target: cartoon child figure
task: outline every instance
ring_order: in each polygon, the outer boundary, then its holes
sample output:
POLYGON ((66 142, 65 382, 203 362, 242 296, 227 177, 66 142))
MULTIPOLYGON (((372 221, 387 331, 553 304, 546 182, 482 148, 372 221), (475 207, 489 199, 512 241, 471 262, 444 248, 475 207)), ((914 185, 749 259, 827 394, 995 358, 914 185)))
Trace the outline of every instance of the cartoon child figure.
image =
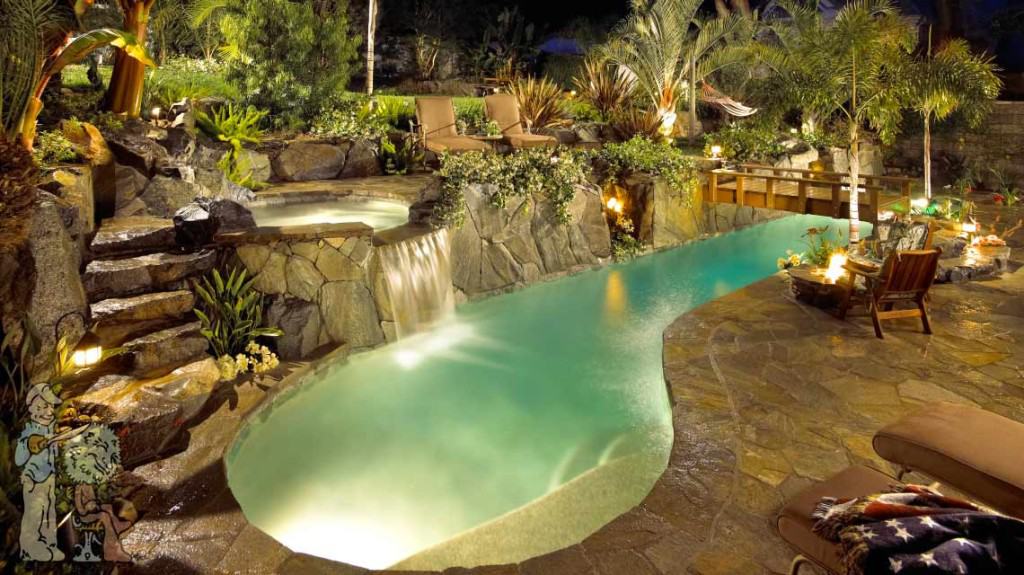
POLYGON ((58 451, 55 435, 55 419, 54 408, 62 402, 45 382, 29 388, 26 399, 30 418, 17 442, 15 463, 23 469, 21 477, 23 488, 24 512, 21 525, 20 544, 23 559, 33 561, 64 561, 64 555, 57 547, 57 531, 55 491, 55 461, 58 451))

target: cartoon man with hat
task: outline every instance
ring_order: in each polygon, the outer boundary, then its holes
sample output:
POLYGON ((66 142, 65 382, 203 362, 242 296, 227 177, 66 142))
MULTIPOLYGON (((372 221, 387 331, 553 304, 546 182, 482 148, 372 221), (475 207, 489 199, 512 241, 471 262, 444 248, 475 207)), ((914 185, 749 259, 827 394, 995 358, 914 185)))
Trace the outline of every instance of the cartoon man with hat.
POLYGON ((22 470, 21 480, 23 486, 24 512, 21 525, 20 544, 23 559, 34 561, 63 561, 65 556, 57 547, 57 532, 55 492, 55 462, 58 452, 57 442, 68 438, 55 435, 55 407, 61 405, 61 401, 46 382, 32 386, 27 394, 26 401, 29 413, 29 419, 17 442, 15 462, 22 470))

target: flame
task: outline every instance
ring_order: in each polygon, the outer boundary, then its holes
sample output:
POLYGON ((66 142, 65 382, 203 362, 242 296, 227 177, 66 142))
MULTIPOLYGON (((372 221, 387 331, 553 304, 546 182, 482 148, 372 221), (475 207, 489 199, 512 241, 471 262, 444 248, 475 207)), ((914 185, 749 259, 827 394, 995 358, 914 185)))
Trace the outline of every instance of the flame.
POLYGON ((829 261, 829 265, 824 276, 827 282, 833 284, 835 283, 846 274, 844 267, 847 262, 848 258, 846 254, 841 252, 837 252, 832 254, 829 261))

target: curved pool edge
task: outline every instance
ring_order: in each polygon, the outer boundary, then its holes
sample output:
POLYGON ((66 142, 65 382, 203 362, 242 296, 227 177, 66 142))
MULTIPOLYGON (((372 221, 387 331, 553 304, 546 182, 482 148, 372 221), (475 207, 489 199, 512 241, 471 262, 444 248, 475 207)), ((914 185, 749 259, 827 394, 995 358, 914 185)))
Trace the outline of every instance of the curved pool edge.
MULTIPOLYGON (((712 357, 715 344, 711 339, 718 327, 709 322, 709 312, 724 301, 747 299, 748 292, 779 291, 786 283, 776 274, 733 292, 707 302, 677 317, 662 333, 662 371, 672 411, 673 443, 666 468, 642 502, 613 519, 579 543, 514 564, 448 568, 443 571, 409 571, 418 575, 530 575, 584 573, 603 573, 599 567, 607 564, 618 573, 664 573, 679 568, 678 557, 689 557, 688 564, 698 558, 702 550, 717 545, 710 536, 731 504, 739 471, 734 446, 706 440, 708 432, 735 425, 735 418, 716 409, 707 412, 686 409, 695 405, 679 398, 682 386, 691 384, 678 381, 682 374, 674 370, 678 356, 671 351, 681 325, 707 335, 702 346, 689 349, 685 358, 712 357), (708 507, 694 500, 693 486, 706 491, 708 507), (726 484, 727 500, 718 501, 726 484)), ((290 373, 247 414, 220 454, 220 467, 227 478, 227 460, 231 451, 244 437, 250 424, 298 391, 318 373, 337 362, 345 362, 354 351, 342 346, 290 373)), ((288 550, 288 556, 277 573, 397 574, 404 571, 368 569, 341 562, 288 550)), ((725 385, 719 382, 719 389, 702 388, 712 399, 711 406, 731 405, 725 385)), ((246 520, 247 526, 271 537, 246 520)))

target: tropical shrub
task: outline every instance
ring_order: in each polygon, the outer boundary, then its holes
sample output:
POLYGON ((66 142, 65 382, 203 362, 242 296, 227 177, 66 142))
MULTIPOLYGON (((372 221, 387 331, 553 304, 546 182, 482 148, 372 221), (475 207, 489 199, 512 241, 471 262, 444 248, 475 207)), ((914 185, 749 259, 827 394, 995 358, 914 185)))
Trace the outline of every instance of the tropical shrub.
POLYGON ((198 110, 196 114, 196 125, 207 135, 223 142, 228 143, 231 147, 219 161, 218 166, 229 180, 241 186, 252 189, 256 189, 263 186, 263 182, 256 181, 253 177, 254 169, 249 162, 248 155, 243 153, 245 143, 259 143, 263 134, 260 124, 268 114, 250 106, 244 109, 238 108, 230 103, 215 110, 210 114, 198 110))
POLYGON ((696 163, 676 148, 668 144, 661 144, 644 137, 638 136, 620 144, 608 144, 598 153, 598 157, 606 165, 605 182, 617 182, 630 173, 640 172, 655 175, 665 180, 673 190, 683 195, 684 202, 691 201, 698 184, 696 163))
POLYGON ((226 279, 217 269, 193 284, 195 291, 200 297, 195 313, 202 323, 201 333, 209 341, 212 354, 218 358, 228 355, 232 357, 245 352, 250 343, 261 337, 277 337, 283 334, 279 329, 261 326, 263 319, 264 296, 253 288, 253 279, 247 278, 247 271, 235 268, 228 273, 226 279))
POLYGON ((423 163, 424 155, 414 135, 409 134, 402 137, 400 145, 396 145, 389 137, 382 137, 379 144, 380 158, 384 172, 389 175, 404 175, 415 169, 423 163))
POLYGON ((619 214, 616 219, 615 224, 612 230, 612 255, 614 260, 620 262, 629 260, 643 254, 644 250, 643 244, 635 235, 635 227, 631 219, 623 214, 619 214))
POLYGON ((223 65, 217 62, 187 58, 171 58, 158 68, 149 71, 146 87, 146 108, 157 107, 168 108, 174 103, 187 98, 194 100, 209 98, 219 98, 229 100, 236 100, 240 98, 240 93, 237 87, 225 79, 223 65))
POLYGON ((392 128, 398 130, 408 130, 411 122, 415 119, 415 108, 413 102, 407 98, 396 96, 379 95, 374 97, 375 105, 374 111, 378 118, 392 128))
POLYGON ((568 117, 565 98, 560 87, 547 78, 531 78, 521 79, 509 85, 510 92, 516 97, 518 103, 520 116, 523 122, 533 129, 539 129, 553 127, 564 124, 568 117))
POLYGON ((610 125, 620 139, 626 140, 636 137, 641 137, 649 139, 658 139, 660 135, 659 131, 661 123, 658 113, 650 108, 646 110, 635 107, 628 107, 617 112, 612 113, 610 125))
POLYGON ((348 0, 335 0, 331 2, 296 2, 289 0, 232 0, 230 14, 221 17, 221 28, 228 44, 234 48, 228 60, 228 79, 236 82, 250 104, 269 110, 277 125, 287 124, 290 117, 310 121, 320 113, 325 102, 330 102, 346 88, 361 38, 351 33, 347 16, 348 0))
POLYGON ((588 58, 585 62, 580 75, 576 77, 574 81, 580 100, 589 103, 597 112, 602 121, 609 121, 616 112, 626 107, 631 101, 635 86, 635 79, 627 74, 622 73, 613 65, 604 60, 596 58, 588 58))
POLYGON ((507 155, 472 152, 455 155, 443 154, 438 174, 442 180, 441 196, 434 208, 434 219, 439 225, 457 227, 463 223, 465 209, 462 191, 471 184, 489 184, 485 190, 489 195, 489 202, 495 207, 501 208, 505 206, 509 198, 541 194, 553 203, 560 221, 569 222, 568 206, 575 194, 576 187, 587 182, 589 174, 589 158, 587 153, 561 147, 553 151, 542 148, 526 149, 507 155))
POLYGON ((727 125, 717 132, 704 135, 706 144, 705 153, 710 156, 710 146, 719 145, 722 149, 721 156, 727 159, 739 162, 772 162, 786 153, 778 132, 774 129, 762 124, 754 122, 738 122, 727 125))
POLYGON ((389 132, 391 127, 386 118, 376 113, 368 97, 359 95, 340 99, 329 109, 321 113, 312 123, 311 132, 319 136, 345 138, 378 140, 389 132))

